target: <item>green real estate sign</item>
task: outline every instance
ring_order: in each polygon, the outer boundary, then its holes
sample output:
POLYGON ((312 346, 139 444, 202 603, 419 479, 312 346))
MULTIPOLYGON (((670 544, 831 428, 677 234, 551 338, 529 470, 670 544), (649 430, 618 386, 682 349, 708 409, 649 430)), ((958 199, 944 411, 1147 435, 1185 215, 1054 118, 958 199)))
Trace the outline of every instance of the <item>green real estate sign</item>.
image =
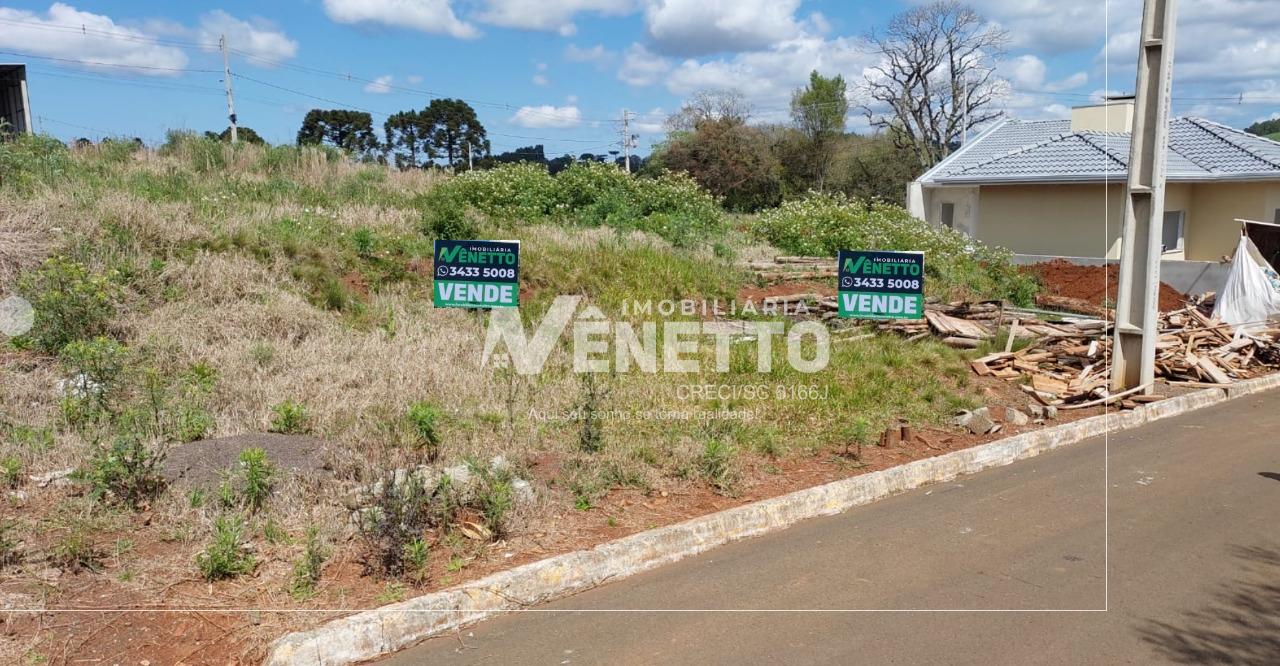
POLYGON ((436 240, 435 244, 433 298, 436 307, 466 307, 477 308, 518 307, 519 242, 436 240))
POLYGON ((924 254, 919 252, 859 251, 839 250, 838 255, 838 314, 842 317, 869 319, 918 319, 923 317, 924 254))

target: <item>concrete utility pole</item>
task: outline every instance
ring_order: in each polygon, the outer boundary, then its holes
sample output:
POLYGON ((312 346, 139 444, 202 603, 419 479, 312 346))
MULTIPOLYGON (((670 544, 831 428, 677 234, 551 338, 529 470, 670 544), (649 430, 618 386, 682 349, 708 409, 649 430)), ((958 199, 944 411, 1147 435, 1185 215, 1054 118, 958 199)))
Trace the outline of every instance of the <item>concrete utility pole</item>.
POLYGON ((219 46, 224 62, 224 80, 227 99, 228 115, 230 125, 230 139, 231 143, 236 143, 238 139, 237 132, 237 120, 234 108, 234 99, 229 62, 229 57, 225 35, 220 35, 219 46))
POLYGON ((630 149, 636 145, 635 140, 639 137, 630 133, 629 126, 629 122, 630 112, 624 109, 622 116, 622 127, 621 131, 623 152, 624 156, 624 166, 626 173, 631 174, 630 161, 630 149))
POLYGON ((1155 344, 1158 336, 1157 326, 1166 160, 1177 0, 1144 0, 1127 187, 1121 242, 1121 256, 1112 358, 1111 386, 1114 391, 1147 386, 1144 392, 1150 393, 1154 375, 1155 344))

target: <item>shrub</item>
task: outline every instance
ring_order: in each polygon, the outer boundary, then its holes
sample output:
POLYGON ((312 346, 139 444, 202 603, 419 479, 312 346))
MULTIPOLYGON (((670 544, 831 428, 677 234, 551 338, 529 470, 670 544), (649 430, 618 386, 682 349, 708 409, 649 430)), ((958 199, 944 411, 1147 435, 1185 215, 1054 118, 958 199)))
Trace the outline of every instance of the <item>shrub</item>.
POLYGON ((1011 262, 1012 254, 1007 250, 989 247, 955 230, 934 226, 913 217, 902 207, 874 200, 850 199, 838 194, 811 194, 806 198, 788 202, 759 216, 755 230, 761 238, 787 252, 805 255, 834 256, 839 249, 924 251, 926 276, 932 279, 930 283, 947 298, 1003 298, 1024 306, 1031 303, 1038 287, 1034 279, 1021 273, 1011 262))
POLYGON ((107 322, 115 313, 117 289, 106 276, 91 274, 83 265, 63 257, 51 257, 34 271, 25 274, 19 279, 18 289, 31 304, 36 314, 33 326, 26 336, 38 347, 49 353, 57 353, 71 342, 105 334, 107 322))
POLYGON ((269 432, 288 434, 301 434, 308 431, 308 419, 306 406, 287 398, 284 402, 272 406, 273 415, 269 427, 269 432))
POLYGON ((508 468, 494 469, 470 460, 467 465, 479 481, 474 491, 476 507, 481 513, 485 526, 494 540, 500 539, 506 532, 508 514, 514 507, 514 493, 511 481, 511 474, 508 468))
POLYGON ((16 456, 7 456, 0 459, 0 486, 6 486, 10 488, 15 488, 21 485, 23 474, 23 465, 21 460, 16 456))
POLYGON ((462 240, 474 239, 480 236, 479 225, 474 222, 468 214, 467 207, 460 197, 452 193, 443 190, 438 193, 434 191, 425 200, 423 205, 421 230, 425 235, 439 239, 462 240))
POLYGON ((319 529, 313 526, 307 529, 304 551, 294 565, 289 587, 290 594, 296 599, 305 599, 312 596, 321 577, 323 565, 329 555, 320 536, 319 529))
POLYGON ((256 564, 255 559, 243 542, 243 522, 237 517, 220 516, 214 521, 212 542, 196 558, 197 566, 207 581, 230 578, 252 572, 256 564))
POLYGON ((86 466, 77 471, 77 477, 89 484, 91 493, 97 500, 120 502, 132 508, 139 508, 162 491, 166 483, 160 472, 166 453, 162 446, 153 448, 135 434, 123 434, 115 437, 109 446, 95 446, 86 466))
POLYGON ((435 405, 424 402, 416 402, 409 407, 407 418, 412 430, 412 434, 415 447, 423 451, 428 461, 434 462, 439 457, 441 439, 438 428, 441 417, 441 411, 435 405))
POLYGON ((88 529, 81 525, 75 525, 51 548, 49 556, 52 563, 62 569, 73 572, 84 570, 98 572, 103 554, 96 546, 88 529))
POLYGON ((372 499, 372 505, 361 509, 359 527, 366 551, 364 562, 366 569, 378 572, 385 576, 398 577, 405 572, 405 555, 407 546, 430 522, 429 506, 430 496, 417 473, 409 473, 398 482, 394 473, 388 473, 380 482, 380 487, 372 499))
POLYGON ((39 185, 50 185, 67 175, 72 166, 70 152, 62 141, 47 135, 20 134, 0 141, 0 187, 10 188, 22 192, 30 192, 39 185))
POLYGON ((429 548, 427 542, 423 539, 418 537, 411 540, 404 548, 404 560, 407 570, 414 578, 420 582, 426 577, 426 568, 429 558, 429 548))
POLYGON ((271 493, 275 471, 262 448, 253 447, 242 450, 239 456, 239 469, 240 493, 247 508, 252 512, 256 513, 265 503, 271 493))

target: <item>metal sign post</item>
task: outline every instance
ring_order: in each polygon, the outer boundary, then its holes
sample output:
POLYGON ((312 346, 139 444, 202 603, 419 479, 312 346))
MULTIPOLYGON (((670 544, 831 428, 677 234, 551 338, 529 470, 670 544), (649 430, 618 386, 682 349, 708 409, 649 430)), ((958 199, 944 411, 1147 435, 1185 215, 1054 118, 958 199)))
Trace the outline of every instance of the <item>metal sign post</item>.
POLYGON ((1139 49, 1135 105, 1121 245, 1121 255, 1114 339, 1112 347, 1112 391, 1118 391, 1143 386, 1148 393, 1154 378, 1155 345, 1158 335, 1157 310, 1162 238, 1167 142, 1177 0, 1145 0, 1139 49))

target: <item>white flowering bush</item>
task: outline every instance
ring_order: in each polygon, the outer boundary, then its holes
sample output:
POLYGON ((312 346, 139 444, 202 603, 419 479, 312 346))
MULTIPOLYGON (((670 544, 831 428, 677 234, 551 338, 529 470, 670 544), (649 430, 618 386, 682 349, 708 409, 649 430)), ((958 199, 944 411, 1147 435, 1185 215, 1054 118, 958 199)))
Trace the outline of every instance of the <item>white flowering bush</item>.
POLYGON ((1001 298, 1025 305, 1030 304, 1038 288, 1036 281, 1018 270, 1012 263, 1012 253, 1002 248, 989 247, 960 232, 930 224, 913 217, 903 207, 881 201, 852 199, 839 194, 814 194, 805 198, 786 202, 779 207, 760 214, 754 231, 760 238, 785 251, 801 255, 834 256, 839 249, 917 251, 925 252, 926 273, 942 296, 961 298, 1001 298))
POLYGON ((426 225, 428 229, 442 226, 438 219, 446 217, 451 220, 460 217, 459 207, 472 208, 490 217, 507 221, 536 222, 548 218, 558 223, 610 227, 625 231, 640 230, 656 234, 678 245, 694 245, 718 235, 722 228, 723 216, 716 199, 683 174, 665 174, 657 178, 632 177, 611 164, 575 163, 553 177, 540 165, 526 163, 502 165, 492 169, 466 172, 434 188, 423 198, 424 217, 433 220, 426 225))

